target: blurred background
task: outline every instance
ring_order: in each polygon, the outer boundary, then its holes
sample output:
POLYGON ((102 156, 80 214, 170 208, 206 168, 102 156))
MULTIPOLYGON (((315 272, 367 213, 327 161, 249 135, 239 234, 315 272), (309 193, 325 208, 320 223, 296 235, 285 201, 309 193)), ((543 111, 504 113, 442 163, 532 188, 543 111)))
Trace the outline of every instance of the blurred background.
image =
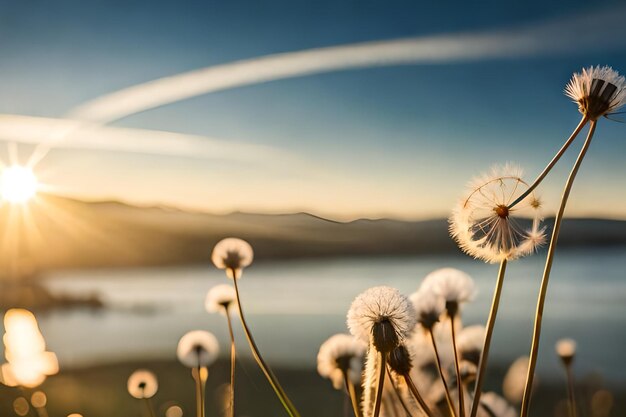
MULTIPOLYGON (((371 285, 391 285, 408 294, 416 290, 427 272, 450 265, 473 275, 480 292, 463 313, 464 324, 485 323, 498 267, 462 255, 447 233, 447 218, 470 179, 498 163, 517 162, 532 181, 580 121, 576 106, 562 92, 572 73, 598 63, 626 72, 626 8, 622 1, 480 2, 266 1, 201 2, 33 0, 0 3, 0 130, 1 192, 0 309, 23 307, 35 313, 48 350, 57 354, 60 372, 43 383, 51 416, 139 415, 142 411, 126 391, 126 379, 135 368, 148 367, 158 375, 161 387, 154 400, 159 416, 172 404, 180 404, 187 416, 194 413, 193 379, 174 357, 179 338, 189 330, 204 329, 214 332, 228 353, 228 337, 224 318, 204 312, 206 290, 228 279, 210 264, 211 249, 222 237, 239 236, 255 248, 255 261, 241 280, 242 300, 260 348, 305 416, 341 416, 345 399, 315 373, 318 346, 333 333, 346 332, 345 315, 353 298, 371 285)), ((626 171, 623 114, 601 122, 568 204, 546 307, 538 372, 540 383, 533 406, 542 415, 561 415, 566 394, 563 372, 553 349, 557 339, 569 336, 579 342, 575 368, 582 410, 589 416, 622 415, 626 409, 626 279, 626 171)), ((498 391, 506 367, 529 350, 535 304, 545 252, 510 264, 493 345, 488 388, 498 391)), ((240 354, 238 414, 258 417, 283 412, 251 359, 242 334, 236 326, 240 354)), ((563 183, 577 153, 578 140, 539 189, 548 227, 558 204, 563 183)), ((209 374, 209 408, 216 415, 221 408, 220 386, 229 380, 226 355, 209 374)), ((12 415, 18 389, 0 386, 0 415, 12 415)))

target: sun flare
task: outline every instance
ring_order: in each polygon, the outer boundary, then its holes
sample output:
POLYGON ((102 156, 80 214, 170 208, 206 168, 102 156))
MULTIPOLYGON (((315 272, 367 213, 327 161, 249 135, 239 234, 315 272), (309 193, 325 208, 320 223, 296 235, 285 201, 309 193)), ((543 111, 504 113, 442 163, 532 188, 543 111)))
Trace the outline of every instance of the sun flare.
POLYGON ((24 203, 34 197, 38 189, 38 181, 35 175, 31 169, 20 165, 13 165, 2 170, 0 186, 0 195, 3 201, 4 200, 11 203, 24 203))

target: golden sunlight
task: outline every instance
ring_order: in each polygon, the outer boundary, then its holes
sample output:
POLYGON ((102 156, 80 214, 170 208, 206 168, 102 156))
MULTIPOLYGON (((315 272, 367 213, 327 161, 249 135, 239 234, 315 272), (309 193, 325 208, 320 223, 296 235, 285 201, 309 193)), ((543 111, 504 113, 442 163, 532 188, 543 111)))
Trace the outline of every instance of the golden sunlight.
POLYGON ((38 189, 38 182, 36 176, 30 168, 18 165, 14 165, 3 169, 2 174, 1 173, 0 193, 1 199, 12 203, 24 203, 34 197, 38 189))

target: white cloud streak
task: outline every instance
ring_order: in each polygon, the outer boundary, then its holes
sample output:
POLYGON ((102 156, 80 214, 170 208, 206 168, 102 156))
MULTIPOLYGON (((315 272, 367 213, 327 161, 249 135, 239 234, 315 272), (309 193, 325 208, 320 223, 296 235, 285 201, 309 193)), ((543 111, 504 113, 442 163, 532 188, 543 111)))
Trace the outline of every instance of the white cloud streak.
POLYGON ((39 145, 45 149, 52 146, 56 148, 94 150, 100 150, 157 155, 245 162, 265 164, 276 167, 277 161, 285 167, 301 167, 304 161, 289 152, 270 147, 201 136, 153 130, 111 127, 85 124, 77 120, 32 117, 28 116, 0 114, 0 140, 25 144, 39 145))
POLYGON ((621 48, 626 45, 626 26, 624 22, 626 7, 621 7, 510 29, 450 34, 353 44, 277 54, 209 67, 155 80, 106 95, 81 105, 69 113, 69 117, 99 123, 107 123, 143 111, 208 93, 276 80, 334 71, 380 66, 455 62, 537 56, 552 54, 569 54, 592 49, 604 49, 621 48))

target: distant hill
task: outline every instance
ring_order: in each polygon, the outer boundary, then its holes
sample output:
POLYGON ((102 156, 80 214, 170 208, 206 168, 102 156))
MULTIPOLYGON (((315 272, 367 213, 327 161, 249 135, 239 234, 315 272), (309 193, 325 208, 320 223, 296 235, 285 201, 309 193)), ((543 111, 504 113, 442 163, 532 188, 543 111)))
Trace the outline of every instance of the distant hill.
MULTIPOLYGON (((118 202, 86 202, 50 195, 40 195, 37 204, 31 204, 28 210, 20 213, 6 205, 0 208, 0 215, 5 232, 0 256, 5 269, 19 270, 61 268, 165 265, 209 262, 211 248, 221 237, 236 236, 248 240, 254 247, 257 260, 315 257, 351 256, 410 255, 460 252, 449 237, 446 219, 424 221, 374 220, 358 220, 344 223, 331 221, 305 213, 277 215, 234 213, 225 216, 160 207, 137 207, 118 202)), ((626 245, 626 221, 594 219, 570 219, 564 221, 560 241, 562 246, 603 245, 626 245)))

